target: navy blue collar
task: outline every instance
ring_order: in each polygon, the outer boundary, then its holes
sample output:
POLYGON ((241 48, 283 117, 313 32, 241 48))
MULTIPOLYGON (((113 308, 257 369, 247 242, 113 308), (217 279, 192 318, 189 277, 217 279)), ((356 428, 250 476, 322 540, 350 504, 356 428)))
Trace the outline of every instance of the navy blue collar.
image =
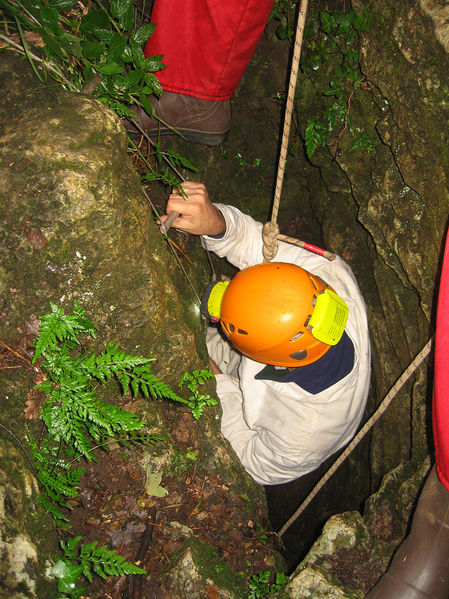
POLYGON ((354 347, 352 342, 348 335, 344 332, 342 337, 338 344, 331 347, 320 359, 315 362, 305 366, 300 366, 291 371, 287 368, 279 368, 272 365, 267 365, 254 377, 259 380, 271 380, 279 382, 294 382, 309 393, 316 394, 330 387, 346 376, 352 370, 354 363, 354 347))

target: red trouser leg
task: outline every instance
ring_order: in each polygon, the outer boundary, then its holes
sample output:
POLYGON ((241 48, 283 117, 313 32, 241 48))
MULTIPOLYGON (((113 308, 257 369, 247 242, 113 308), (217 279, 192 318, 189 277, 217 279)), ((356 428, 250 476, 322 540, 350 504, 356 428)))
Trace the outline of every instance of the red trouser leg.
POLYGON ((440 480, 449 492, 449 242, 446 241, 439 291, 437 309, 437 316, 435 340, 435 357, 433 399, 433 430, 437 470, 440 480))
POLYGON ((156 74, 164 90, 210 100, 224 100, 230 98, 235 90, 251 58, 268 19, 274 0, 154 0, 151 22, 156 24, 156 30, 146 44, 144 52, 147 57, 156 54, 164 55, 163 62, 168 68, 156 74))

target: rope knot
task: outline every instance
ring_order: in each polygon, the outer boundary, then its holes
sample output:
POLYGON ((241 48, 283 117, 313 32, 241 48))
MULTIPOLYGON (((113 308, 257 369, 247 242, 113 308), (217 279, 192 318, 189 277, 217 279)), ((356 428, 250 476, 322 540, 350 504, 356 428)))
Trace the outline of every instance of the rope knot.
POLYGON ((277 224, 270 221, 263 226, 262 234, 263 242, 263 252, 264 260, 267 262, 271 261, 276 255, 278 250, 278 242, 277 237, 279 233, 279 228, 277 224))

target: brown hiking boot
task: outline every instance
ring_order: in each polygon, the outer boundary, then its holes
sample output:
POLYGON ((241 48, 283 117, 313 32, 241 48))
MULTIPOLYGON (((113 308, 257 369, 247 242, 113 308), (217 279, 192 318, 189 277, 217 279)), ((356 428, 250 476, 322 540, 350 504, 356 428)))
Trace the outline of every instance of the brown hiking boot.
MULTIPOLYGON (((180 133, 190 142, 212 146, 219 146, 225 141, 230 127, 231 112, 230 105, 230 100, 214 101, 201 99, 191 96, 164 91, 159 99, 151 97, 150 99, 154 112, 160 120, 149 116, 141 107, 137 106, 131 109, 136 112, 136 120, 139 126, 150 136, 173 134, 180 133)), ((137 131, 128 120, 125 125, 129 131, 137 131)))
POLYGON ((434 466, 422 490, 413 518, 411 530, 409 535, 401 545, 395 555, 387 571, 371 591, 366 595, 366 599, 447 599, 449 595, 449 493, 439 480, 434 466))

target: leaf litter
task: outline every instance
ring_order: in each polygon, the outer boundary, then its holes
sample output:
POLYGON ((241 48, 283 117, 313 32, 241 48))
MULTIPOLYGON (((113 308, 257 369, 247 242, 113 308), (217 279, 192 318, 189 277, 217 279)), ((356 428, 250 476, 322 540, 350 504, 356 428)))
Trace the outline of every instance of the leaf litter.
MULTIPOLYGON (((262 502, 258 502, 251 512, 247 498, 232 493, 219 474, 204 474, 194 461, 190 462, 182 472, 174 465, 159 472, 146 471, 139 457, 139 450, 121 448, 110 453, 98 453, 98 461, 88 463, 81 480, 80 496, 71 505, 70 522, 72 526, 70 535, 82 535, 84 543, 96 541, 114 549, 129 561, 135 563, 147 571, 147 575, 120 578, 112 577, 104 581, 97 580, 89 592, 89 599, 141 599, 152 597, 175 599, 164 586, 163 573, 170 565, 172 559, 190 537, 194 537, 214 547, 218 554, 236 571, 249 578, 254 574, 274 567, 273 544, 259 531, 269 526, 262 502)), ((192 454, 191 415, 184 412, 177 422, 176 451, 184 455, 192 454), (186 427, 185 432, 178 427, 186 427)), ((209 594, 215 592, 211 586, 209 594)))

